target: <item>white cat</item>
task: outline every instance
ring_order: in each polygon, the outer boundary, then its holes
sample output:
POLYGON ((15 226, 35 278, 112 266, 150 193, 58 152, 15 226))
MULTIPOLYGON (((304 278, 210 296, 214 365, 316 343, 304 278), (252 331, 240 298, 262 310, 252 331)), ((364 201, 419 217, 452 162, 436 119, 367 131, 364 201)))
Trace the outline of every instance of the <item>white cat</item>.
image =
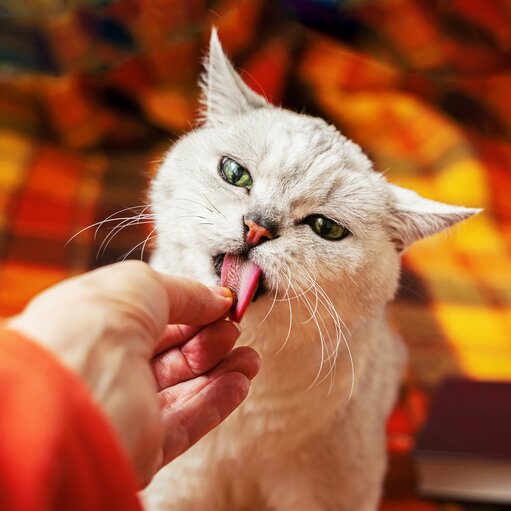
POLYGON ((473 215, 477 210, 450 206, 421 198, 416 193, 391 185, 375 170, 360 148, 322 120, 275 107, 247 87, 224 55, 217 36, 213 31, 203 85, 205 109, 203 125, 180 139, 169 151, 151 187, 151 197, 158 235, 152 265, 160 271, 192 277, 210 285, 218 285, 221 266, 238 275, 229 277, 238 290, 240 302, 250 300, 259 281, 258 298, 250 304, 241 324, 243 333, 239 343, 253 346, 262 356, 261 372, 254 380, 247 401, 219 427, 159 473, 143 495, 150 510, 209 511, 269 510, 280 511, 369 511, 377 510, 386 463, 385 422, 395 399, 404 363, 404 350, 387 325, 384 308, 397 291, 401 252, 411 243, 473 215))

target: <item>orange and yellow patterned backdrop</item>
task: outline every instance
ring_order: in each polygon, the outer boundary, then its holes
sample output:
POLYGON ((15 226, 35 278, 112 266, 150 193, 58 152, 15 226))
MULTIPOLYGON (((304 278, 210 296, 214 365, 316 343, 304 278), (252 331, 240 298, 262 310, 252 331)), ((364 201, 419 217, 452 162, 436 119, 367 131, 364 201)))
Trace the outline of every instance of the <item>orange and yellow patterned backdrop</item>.
POLYGON ((361 145, 391 181, 441 201, 484 208, 484 213, 445 233, 418 244, 406 254, 400 294, 391 308, 392 321, 405 339, 410 349, 410 373, 399 404, 389 423, 390 468, 383 511, 485 510, 491 507, 432 502, 417 498, 411 458, 415 434, 425 417, 430 392, 443 376, 456 373, 484 379, 511 379, 511 2, 504 0, 238 0, 25 0, 0 1, 0 314, 7 315, 17 312, 34 293, 63 278, 126 257, 141 257, 148 228, 131 220, 144 204, 147 179, 169 142, 191 127, 198 106, 196 82, 212 23, 219 27, 220 39, 249 84, 278 104, 324 117, 361 145), (114 214, 114 221, 72 235, 114 214))

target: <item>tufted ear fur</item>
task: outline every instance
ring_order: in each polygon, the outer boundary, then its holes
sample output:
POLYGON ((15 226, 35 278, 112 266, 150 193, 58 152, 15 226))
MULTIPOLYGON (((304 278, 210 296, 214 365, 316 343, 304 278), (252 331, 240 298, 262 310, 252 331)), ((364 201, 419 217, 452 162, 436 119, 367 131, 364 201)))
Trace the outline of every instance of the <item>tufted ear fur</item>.
POLYGON ((399 251, 405 249, 415 241, 434 234, 468 218, 482 211, 481 209, 449 205, 424 198, 412 191, 398 186, 389 184, 394 201, 391 226, 393 239, 399 251))
POLYGON ((255 108, 261 108, 270 105, 265 99, 250 89, 236 72, 224 53, 215 28, 213 28, 211 33, 209 53, 204 65, 205 70, 201 78, 200 84, 202 91, 202 102, 206 109, 202 116, 207 124, 216 124, 224 122, 230 117, 255 108))

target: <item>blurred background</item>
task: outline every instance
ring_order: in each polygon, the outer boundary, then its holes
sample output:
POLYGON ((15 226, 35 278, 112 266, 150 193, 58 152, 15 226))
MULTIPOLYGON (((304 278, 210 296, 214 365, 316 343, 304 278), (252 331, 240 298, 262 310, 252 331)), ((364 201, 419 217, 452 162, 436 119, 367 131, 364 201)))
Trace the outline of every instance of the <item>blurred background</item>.
POLYGON ((212 24, 217 25, 222 43, 248 84, 278 105, 326 118, 365 150, 391 182, 414 189, 428 198, 485 209, 484 213, 449 231, 418 244, 406 254, 399 296, 391 308, 392 321, 410 348, 410 371, 398 405, 389 422, 390 469, 386 484, 384 511, 447 511, 499 509, 494 507, 422 500, 417 496, 411 453, 417 432, 426 417, 431 392, 444 375, 460 374, 479 379, 511 379, 511 2, 494 0, 29 0, 0 0, 0 316, 16 313, 37 292, 62 278, 125 258, 148 258, 151 228, 135 218, 145 206, 148 180, 171 141, 192 127, 198 106, 197 80, 212 24))

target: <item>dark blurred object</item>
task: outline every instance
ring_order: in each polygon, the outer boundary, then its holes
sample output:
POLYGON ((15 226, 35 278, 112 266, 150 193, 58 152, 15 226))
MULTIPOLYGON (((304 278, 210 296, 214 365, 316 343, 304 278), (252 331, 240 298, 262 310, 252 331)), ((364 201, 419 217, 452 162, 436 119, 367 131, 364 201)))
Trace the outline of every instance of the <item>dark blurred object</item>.
POLYGON ((479 381, 464 379, 448 379, 441 384, 433 396, 429 417, 424 428, 418 436, 415 455, 419 479, 419 489, 424 495, 440 498, 450 498, 473 501, 485 501, 511 504, 511 382, 479 381))
POLYGON ((330 35, 344 41, 353 41, 357 36, 363 32, 363 25, 351 14, 354 8, 368 2, 367 0, 280 0, 283 7, 290 15, 296 17, 300 22, 309 27, 330 35))

